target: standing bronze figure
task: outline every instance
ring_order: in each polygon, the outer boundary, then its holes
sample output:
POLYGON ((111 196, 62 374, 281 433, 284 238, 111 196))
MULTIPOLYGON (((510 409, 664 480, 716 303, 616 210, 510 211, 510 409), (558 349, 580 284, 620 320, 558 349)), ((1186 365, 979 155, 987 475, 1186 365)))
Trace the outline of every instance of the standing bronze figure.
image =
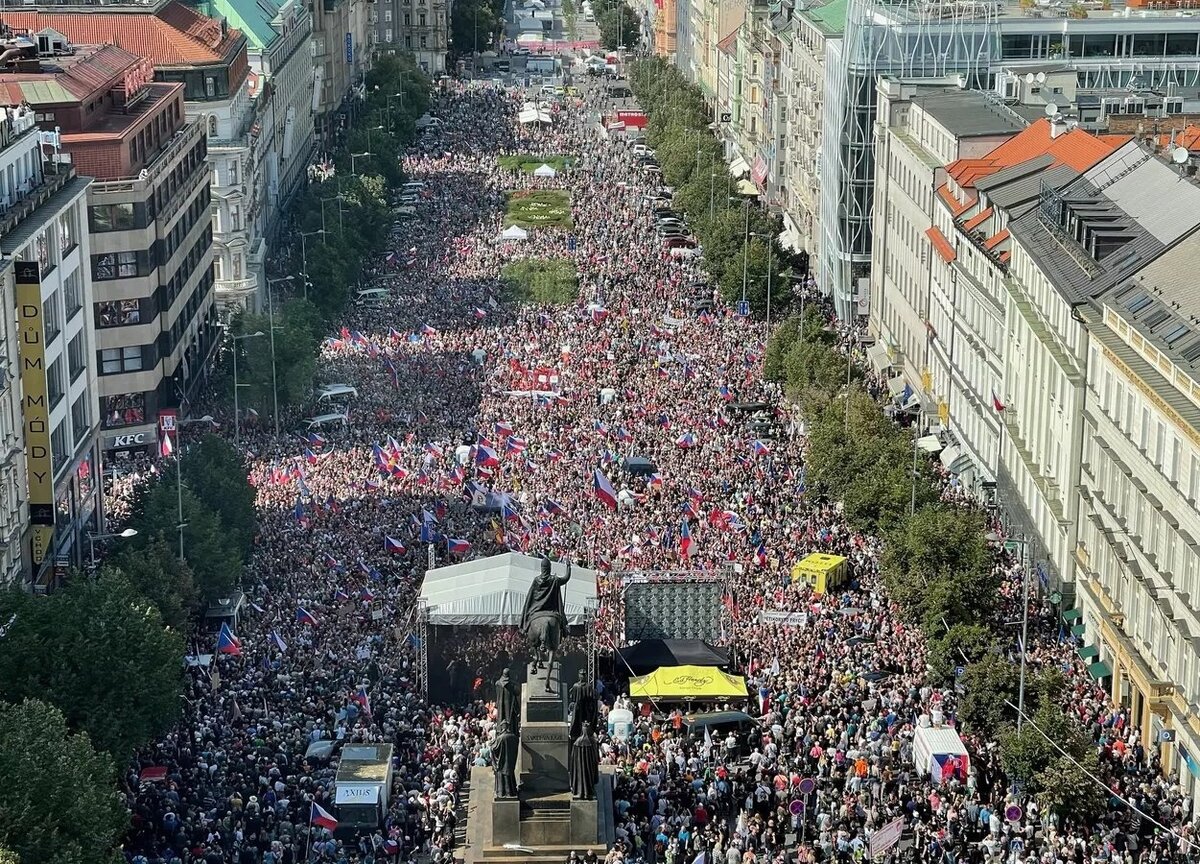
POLYGON ((519 748, 519 738, 510 728, 507 722, 500 720, 496 726, 496 733, 492 748, 495 782, 495 798, 512 798, 517 796, 517 783, 515 774, 519 748))
POLYGON ((496 705, 498 722, 505 722, 514 733, 518 731, 520 720, 520 700, 519 691, 515 683, 510 678, 509 670, 505 667, 496 683, 496 705))
POLYGON ((587 681, 587 671, 580 669, 577 682, 571 686, 568 699, 569 709, 568 721, 569 725, 569 740, 574 741, 581 733, 583 723, 595 724, 597 709, 597 699, 595 686, 587 681))
POLYGON ((543 556, 541 562, 541 570, 529 588, 520 622, 520 632, 529 642, 533 655, 532 667, 535 672, 541 668, 541 662, 548 657, 546 682, 548 690, 552 690, 550 683, 550 673, 553 667, 555 656, 567 627, 567 622, 561 588, 570 580, 571 564, 567 562, 565 575, 557 577, 552 574, 550 558, 543 556))
POLYGON ((598 746, 591 732, 591 723, 583 722, 580 736, 572 742, 569 757, 569 774, 573 799, 594 800, 599 774, 599 753, 598 746))

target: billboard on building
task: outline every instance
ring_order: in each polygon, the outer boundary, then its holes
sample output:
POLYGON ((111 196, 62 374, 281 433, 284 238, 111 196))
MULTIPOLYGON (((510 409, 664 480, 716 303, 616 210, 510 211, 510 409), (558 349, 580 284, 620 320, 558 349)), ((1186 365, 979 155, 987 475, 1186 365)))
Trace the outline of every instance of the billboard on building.
POLYGON ((28 504, 32 529, 31 549, 33 566, 38 566, 45 560, 53 541, 55 514, 53 461, 45 353, 43 311, 39 262, 16 261, 15 266, 15 294, 18 316, 18 347, 20 367, 22 420, 25 439, 28 488, 28 504))

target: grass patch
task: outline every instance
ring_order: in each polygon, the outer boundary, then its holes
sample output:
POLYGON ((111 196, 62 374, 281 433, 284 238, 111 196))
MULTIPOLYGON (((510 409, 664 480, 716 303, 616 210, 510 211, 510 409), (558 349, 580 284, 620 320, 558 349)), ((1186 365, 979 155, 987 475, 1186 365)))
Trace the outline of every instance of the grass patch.
POLYGON ((520 170, 531 174, 544 163, 560 173, 573 165, 576 161, 574 157, 563 155, 542 155, 523 153, 498 157, 499 167, 509 170, 520 170))
POLYGON ((509 192, 505 222, 506 226, 517 225, 524 229, 549 227, 568 228, 573 227, 569 193, 563 190, 527 190, 509 192))
POLYGON ((546 259, 527 259, 510 263, 501 269, 501 278, 505 287, 504 296, 507 301, 559 305, 574 303, 578 294, 578 273, 572 260, 561 258, 546 259))

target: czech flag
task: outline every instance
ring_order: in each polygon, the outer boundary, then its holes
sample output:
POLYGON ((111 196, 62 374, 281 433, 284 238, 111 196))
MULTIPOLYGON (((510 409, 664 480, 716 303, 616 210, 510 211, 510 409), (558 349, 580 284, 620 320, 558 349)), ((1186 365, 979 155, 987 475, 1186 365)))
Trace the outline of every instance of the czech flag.
POLYGON ((232 632, 227 623, 223 623, 219 631, 216 648, 216 652, 221 654, 240 655, 241 653, 240 641, 232 632))
POLYGON ((601 501, 611 510, 617 510, 617 499, 615 490, 611 483, 608 479, 599 469, 595 469, 593 478, 595 495, 601 501))
POLYGON ((684 519, 681 524, 680 535, 680 554, 681 558, 686 559, 690 558, 693 542, 688 521, 684 519))
POLYGON ((603 307, 598 306, 594 306, 591 311, 591 316, 593 323, 598 324, 602 323, 609 316, 609 311, 603 307))
POLYGON ((444 458, 444 452, 441 447, 434 443, 427 443, 424 448, 425 452, 439 459, 444 458))
POLYGON ((384 545, 385 551, 394 554, 404 554, 406 549, 402 542, 389 536, 386 536, 384 545))
POLYGON ((1006 409, 1006 405, 1000 399, 994 389, 991 392, 991 396, 994 410, 997 412, 1002 412, 1006 409))
POLYGON ((721 399, 727 402, 733 400, 733 395, 730 389, 726 383, 722 383, 718 389, 718 393, 721 399))
POLYGON ((349 600, 349 596, 347 592, 343 589, 338 588, 335 592, 334 599, 338 601, 345 601, 349 600))
POLYGON ((509 423, 502 421, 497 421, 494 426, 495 435, 500 439, 513 434, 513 429, 509 423))
POLYGON ((467 540, 458 538, 447 538, 447 549, 450 554, 463 555, 468 554, 471 550, 471 545, 467 540))
POLYGON ((503 521, 508 522, 521 522, 522 518, 513 505, 507 502, 502 505, 501 512, 503 521))
POLYGON ((655 473, 650 476, 648 484, 650 488, 657 489, 661 489, 663 485, 663 479, 662 475, 658 473, 655 473))
POLYGON ((365 714, 369 716, 371 712, 368 692, 365 684, 360 684, 356 692, 350 696, 350 700, 360 706, 365 714))
POLYGON ((489 468, 498 466, 500 462, 499 458, 494 450, 484 445, 478 445, 476 449, 475 460, 476 465, 482 467, 489 468))
POLYGON ((487 311, 479 307, 475 307, 473 314, 476 320, 483 320, 487 315, 487 311))
POLYGON ((383 842, 383 850, 386 855, 394 856, 399 854, 400 846, 396 840, 389 838, 383 842))
POLYGON ((688 432, 680 436, 676 441, 676 446, 682 449, 689 449, 696 446, 696 436, 692 433, 688 432))
POLYGON ((310 824, 332 831, 336 830, 338 823, 336 819, 314 801, 310 813, 310 824))
POLYGON ((317 625, 317 620, 314 615, 303 607, 297 607, 296 614, 296 621, 300 623, 315 626, 317 625))
POLYGON ((509 436, 506 441, 506 452, 511 453, 518 454, 526 450, 527 446, 527 442, 523 439, 513 436, 509 436))
POLYGON ((759 439, 755 439, 752 443, 752 451, 755 456, 769 455, 771 451, 767 444, 759 439))
POLYGON ((566 515, 567 512, 563 506, 553 499, 547 498, 544 503, 544 509, 549 513, 553 515, 566 515))
POLYGON ((287 650, 287 644, 276 630, 272 630, 269 635, 269 642, 281 653, 287 650))
POLYGON ((767 564, 768 557, 766 548, 764 543, 760 543, 756 551, 754 558, 754 563, 761 567, 767 564))
POLYGON ((436 335, 438 331, 434 328, 426 323, 422 325, 420 331, 421 335, 426 336, 431 336, 436 335))

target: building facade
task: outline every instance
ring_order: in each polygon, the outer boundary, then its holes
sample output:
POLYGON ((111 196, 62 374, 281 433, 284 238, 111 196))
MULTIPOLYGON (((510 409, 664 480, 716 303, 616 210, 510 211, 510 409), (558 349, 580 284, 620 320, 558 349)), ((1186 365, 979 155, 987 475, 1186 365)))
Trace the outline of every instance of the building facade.
POLYGON ((392 53, 412 52, 418 65, 425 73, 435 77, 446 72, 446 56, 449 46, 450 3, 446 0, 380 0, 371 8, 374 46, 377 51, 392 53))
POLYGON ((198 121, 186 119, 183 83, 154 82, 151 63, 112 45, 74 49, 68 57, 31 58, 0 74, 0 104, 28 105, 55 146, 54 161, 96 179, 88 189, 86 230, 91 251, 86 263, 92 288, 95 355, 89 366, 96 370, 101 446, 106 464, 137 453, 154 452, 157 441, 156 424, 161 409, 185 412, 190 398, 203 377, 218 336, 212 269, 212 230, 207 142, 198 121))
MULTIPOLYGON (((10 261, 3 281, 12 286, 16 323, 18 366, 12 370, 11 386, 20 388, 20 415, 23 431, 25 488, 16 499, 4 553, 10 574, 16 565, 15 541, 21 549, 22 568, 36 587, 45 588, 80 562, 88 531, 95 531, 102 521, 97 441, 96 378, 94 355, 89 239, 86 228, 86 197, 90 179, 77 176, 71 165, 47 161, 34 110, 22 107, 5 109, 0 128, 0 251, 10 261)), ((9 471, 4 478, 12 483, 20 473, 9 471)))

